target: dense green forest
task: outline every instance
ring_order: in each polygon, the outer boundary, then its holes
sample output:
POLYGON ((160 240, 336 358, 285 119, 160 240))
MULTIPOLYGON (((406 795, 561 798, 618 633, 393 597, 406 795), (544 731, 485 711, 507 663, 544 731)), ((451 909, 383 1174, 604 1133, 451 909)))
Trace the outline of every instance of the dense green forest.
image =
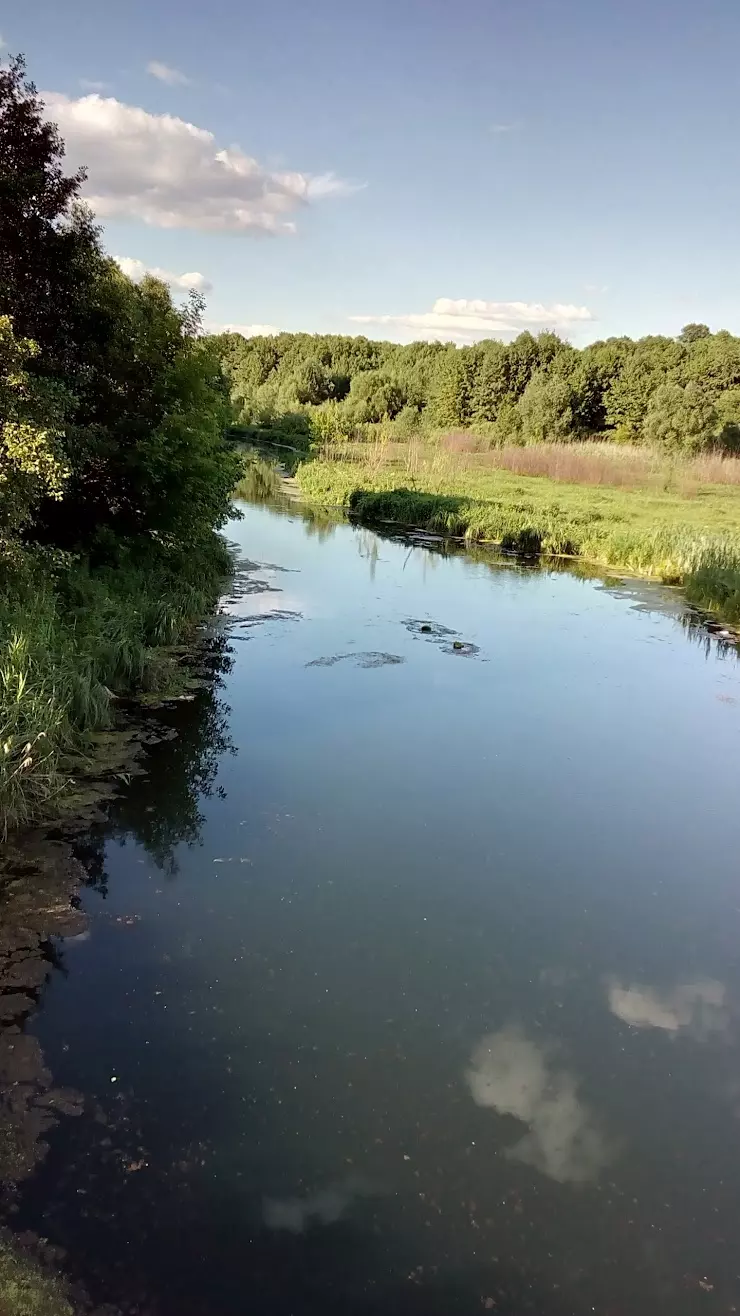
POLYGON ((364 426, 386 422, 398 438, 436 429, 471 428, 494 444, 605 439, 623 443, 647 443, 665 451, 689 455, 709 449, 740 452, 740 339, 725 331, 712 334, 704 324, 690 324, 677 337, 613 338, 578 350, 552 333, 523 333, 508 343, 492 340, 461 348, 433 341, 400 345, 354 337, 286 333, 247 340, 234 333, 217 340, 231 379, 233 397, 243 424, 268 426, 321 439, 352 437, 364 426))
POLYGON ((104 252, 99 232, 79 196, 84 173, 64 174, 64 146, 27 76, 22 57, 0 68, 0 646, 0 826, 40 814, 63 786, 65 754, 83 744, 86 733, 110 723, 114 697, 171 682, 176 662, 167 650, 214 599, 229 558, 216 530, 227 518, 238 461, 223 440, 230 407, 216 344, 200 335, 201 304, 194 298, 183 310, 174 306, 165 285, 151 278, 136 286, 104 252))

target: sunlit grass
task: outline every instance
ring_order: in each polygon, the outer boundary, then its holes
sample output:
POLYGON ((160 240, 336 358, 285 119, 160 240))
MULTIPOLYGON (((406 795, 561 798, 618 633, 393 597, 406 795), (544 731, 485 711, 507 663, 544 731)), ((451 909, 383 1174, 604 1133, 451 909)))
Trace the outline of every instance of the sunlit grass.
POLYGON ((147 567, 133 561, 93 573, 82 563, 53 570, 29 554, 7 566, 4 597, 0 601, 0 834, 12 826, 42 818, 66 783, 69 754, 84 747, 87 735, 110 725, 116 698, 169 687, 177 668, 176 659, 167 652, 213 604, 229 564, 222 542, 215 538, 172 561, 165 552, 149 555, 147 567))

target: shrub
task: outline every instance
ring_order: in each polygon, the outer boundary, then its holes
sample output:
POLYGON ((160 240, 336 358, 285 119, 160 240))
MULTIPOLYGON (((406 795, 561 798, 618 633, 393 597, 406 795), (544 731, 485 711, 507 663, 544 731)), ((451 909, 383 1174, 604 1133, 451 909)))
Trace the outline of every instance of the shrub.
POLYGON ((696 454, 711 446, 715 439, 718 418, 716 410, 706 399, 698 385, 691 383, 684 386, 673 383, 666 383, 659 386, 651 397, 644 423, 643 432, 646 441, 658 449, 671 453, 696 454))

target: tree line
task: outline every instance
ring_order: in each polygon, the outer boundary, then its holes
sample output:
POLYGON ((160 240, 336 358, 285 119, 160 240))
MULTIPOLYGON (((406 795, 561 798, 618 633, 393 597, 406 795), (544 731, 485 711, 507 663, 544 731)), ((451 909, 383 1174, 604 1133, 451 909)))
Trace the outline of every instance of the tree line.
POLYGON ((612 338, 578 349, 551 332, 523 333, 509 342, 489 340, 460 348, 436 341, 401 345, 355 337, 293 333, 247 339, 237 334, 221 335, 217 341, 230 379, 232 396, 243 424, 280 424, 327 438, 357 435, 360 427, 386 422, 399 437, 434 429, 471 428, 494 444, 601 439, 625 443, 647 443, 669 452, 692 454, 711 448, 740 452, 740 339, 725 331, 713 333, 703 324, 688 324, 677 337, 612 338))

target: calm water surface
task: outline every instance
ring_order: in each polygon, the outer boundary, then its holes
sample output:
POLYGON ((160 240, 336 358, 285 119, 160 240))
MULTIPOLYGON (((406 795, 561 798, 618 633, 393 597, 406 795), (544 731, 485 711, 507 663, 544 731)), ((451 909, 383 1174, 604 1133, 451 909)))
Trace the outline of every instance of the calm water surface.
POLYGON ((181 737, 152 751, 151 776, 131 783, 106 834, 91 842, 98 882, 83 898, 92 920, 89 938, 66 944, 33 1026, 56 1080, 86 1093, 89 1113, 56 1129, 46 1164, 25 1192, 20 1218, 66 1248, 98 1297, 146 1293, 161 1316, 331 1316, 335 1313, 535 1313, 539 1316, 715 1316, 740 1310, 740 682, 736 657, 686 631, 679 601, 661 589, 616 587, 383 538, 347 525, 321 527, 294 509, 251 505, 229 529, 243 556, 233 595, 225 603, 221 646, 231 649, 218 686, 178 712, 181 737))

